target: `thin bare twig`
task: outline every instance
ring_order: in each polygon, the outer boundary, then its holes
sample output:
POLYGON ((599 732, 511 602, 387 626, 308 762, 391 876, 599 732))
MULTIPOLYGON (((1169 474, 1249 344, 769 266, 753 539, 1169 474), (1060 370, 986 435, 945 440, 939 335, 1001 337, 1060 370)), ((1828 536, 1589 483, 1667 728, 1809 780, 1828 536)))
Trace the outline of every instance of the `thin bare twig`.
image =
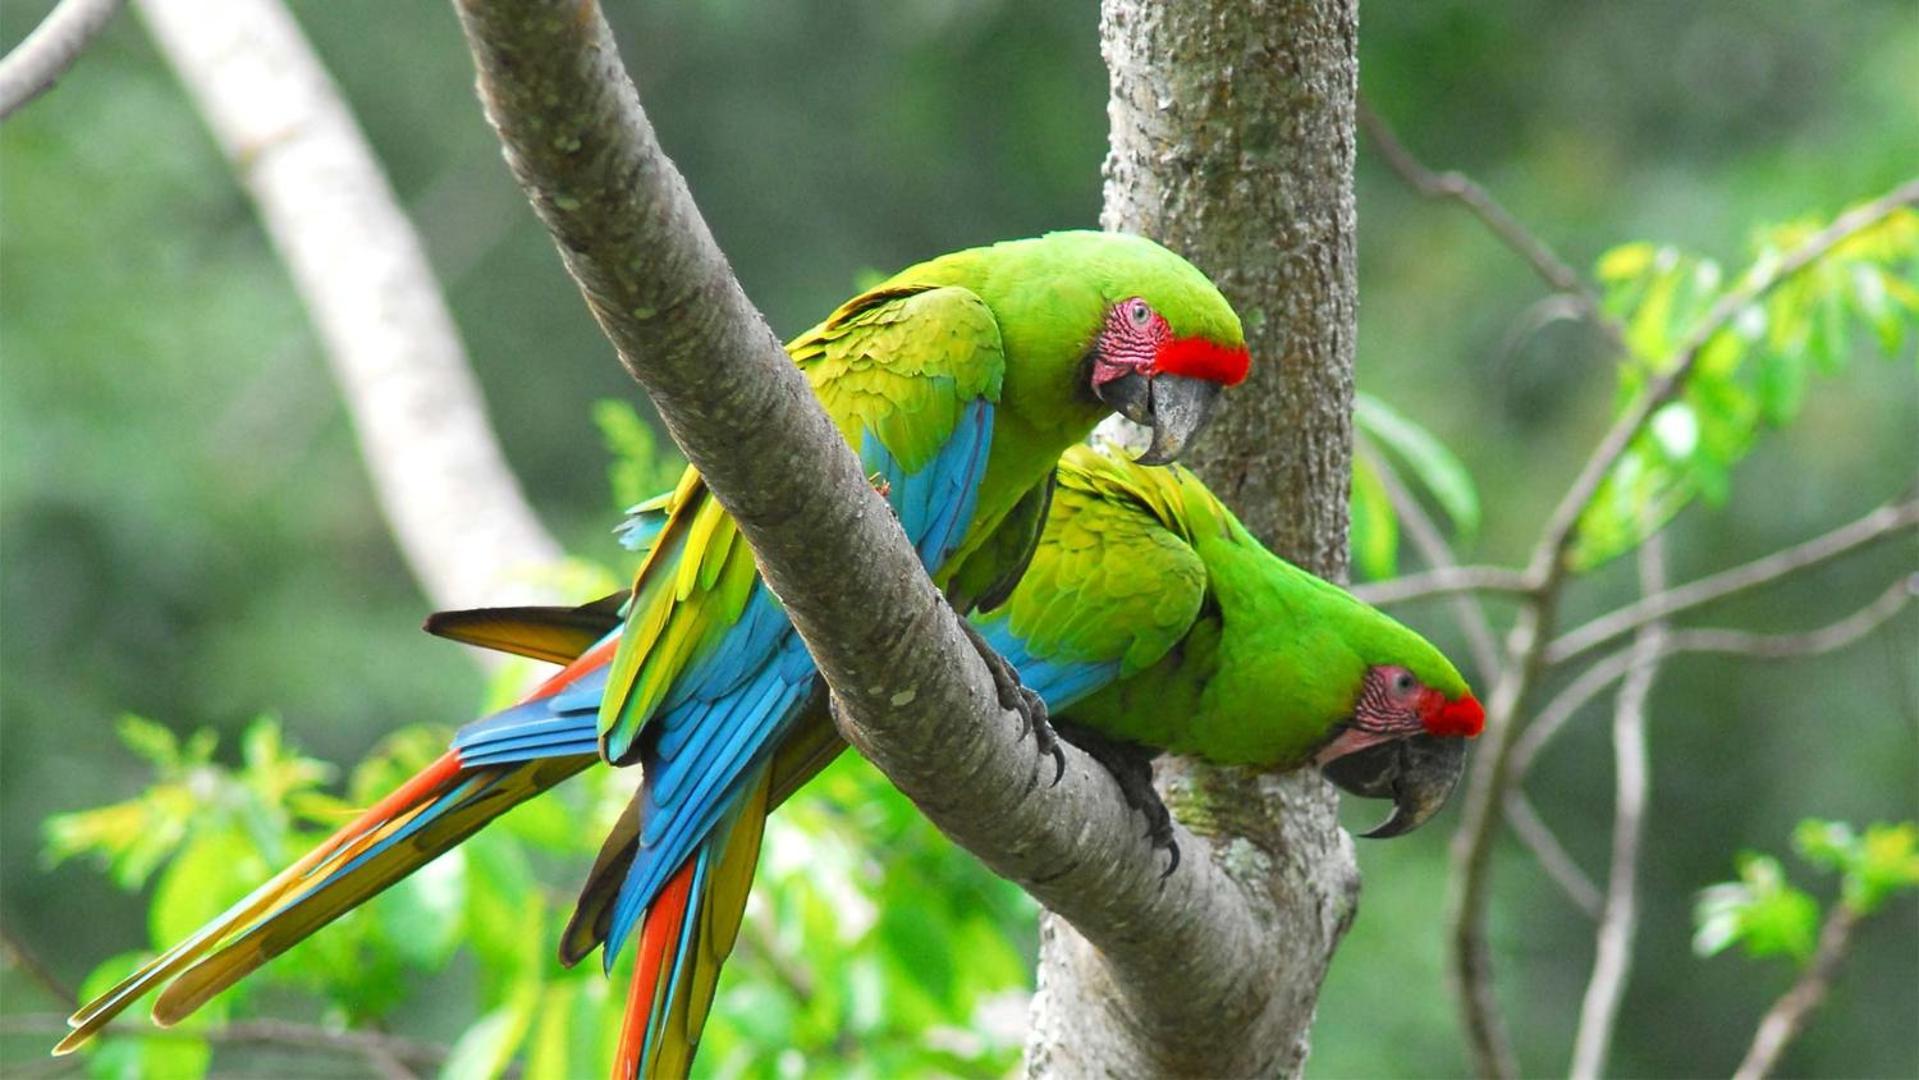
MULTIPOLYGON (((373 1061, 387 1061, 436 1069, 450 1057, 450 1048, 375 1031, 332 1029, 290 1021, 270 1019, 251 1019, 190 1031, 133 1024, 108 1026, 107 1035, 145 1039, 202 1038, 216 1045, 267 1045, 354 1055, 373 1061)), ((46 1013, 29 1013, 0 1017, 0 1033, 64 1033, 68 1027, 65 1015, 46 1013)))
MULTIPOLYGON (((1581 1008, 1570 1072, 1574 1080, 1594 1080, 1604 1071, 1631 963, 1631 949, 1637 932, 1636 879, 1650 777, 1650 765, 1646 734, 1646 706, 1656 675, 1666 633, 1666 623, 1657 620, 1642 626, 1632 647, 1633 665, 1615 704, 1613 736, 1615 754, 1616 788, 1611 861, 1606 895, 1595 940, 1595 961, 1581 1008)), ((1639 549, 1640 587, 1642 594, 1656 594, 1667 587, 1663 536, 1655 532, 1639 549)))
POLYGON ((1544 667, 1544 648, 1552 633, 1560 591, 1569 568, 1564 558, 1587 508, 1599 488, 1657 410, 1681 391, 1705 345, 1753 303, 1850 237, 1905 206, 1919 202, 1919 180, 1911 180, 1878 199, 1847 212, 1794 249, 1755 268, 1713 305, 1673 354, 1651 368, 1666 373, 1628 406, 1601 440, 1553 512, 1525 570, 1531 596, 1521 606, 1508 639, 1508 660, 1488 700, 1487 723, 1478 745, 1451 854, 1449 921, 1451 943, 1449 971, 1475 1069, 1484 1076, 1509 1077, 1518 1069, 1493 990, 1490 952, 1484 930, 1492 836, 1502 803, 1520 711, 1544 667))
POLYGON ((1567 851, 1520 788, 1514 787, 1506 792, 1503 809, 1506 820, 1550 877, 1582 912, 1596 921, 1600 918, 1604 899, 1598 888, 1567 851))
POLYGON ((51 88, 75 63, 124 4, 126 0, 62 0, 39 25, 0 61, 0 121, 51 88))
POLYGON ((1453 566, 1434 568, 1424 572, 1351 587, 1353 594, 1368 603, 1381 606, 1435 597, 1476 592, 1527 594, 1533 590, 1533 585, 1524 572, 1504 567, 1488 566, 1453 566))
POLYGON ((1389 124, 1373 110, 1362 95, 1357 108, 1357 122, 1379 152, 1385 163, 1419 194, 1429 198, 1452 198, 1463 205, 1509 248, 1524 258, 1546 283, 1569 300, 1581 316, 1603 335, 1614 352, 1627 352, 1623 325, 1604 311, 1599 298, 1578 272, 1559 257, 1544 240, 1526 228, 1483 187, 1458 171, 1437 172, 1424 165, 1405 147, 1389 124))
MULTIPOLYGON (((1919 573, 1899 578, 1869 604, 1841 620, 1810 631, 1784 634, 1765 634, 1721 628, 1702 628, 1674 631, 1668 635, 1660 654, 1664 657, 1685 653, 1719 653, 1770 659, 1785 659, 1824 654, 1854 643, 1897 615, 1919 592, 1919 573)), ((1508 776, 1515 788, 1526 776, 1540 751, 1584 705, 1630 671, 1635 661, 1634 650, 1627 647, 1591 665, 1543 708, 1514 744, 1508 776)))
MULTIPOLYGON (((1355 435, 1355 452, 1371 466, 1412 543, 1431 568, 1442 571, 1458 564, 1451 548, 1431 518, 1405 485, 1391 465, 1364 436, 1355 435)), ((1481 678, 1489 680, 1496 676, 1498 661, 1498 651, 1495 637, 1478 599, 1469 593, 1459 593, 1451 600, 1455 616, 1467 638, 1473 661, 1481 678)))
POLYGON ((71 1008, 77 1004, 76 993, 48 968, 33 949, 7 926, 0 924, 0 949, 9 961, 49 994, 60 1007, 71 1008))
POLYGON ((1554 639, 1544 650, 1548 664, 1563 663, 1635 629, 1684 611, 1816 566, 1919 525, 1919 501, 1882 506, 1866 516, 1812 540, 1728 570, 1656 594, 1591 621, 1554 639))
POLYGON ((1803 1029, 1809 1015, 1822 1001, 1829 990, 1838 966, 1848 951, 1851 935, 1863 915, 1842 899, 1835 903, 1823 924, 1814 956, 1790 989, 1775 1002, 1762 1019, 1746 1056, 1734 1074, 1734 1080, 1761 1080, 1772 1073, 1784 1051, 1803 1029))

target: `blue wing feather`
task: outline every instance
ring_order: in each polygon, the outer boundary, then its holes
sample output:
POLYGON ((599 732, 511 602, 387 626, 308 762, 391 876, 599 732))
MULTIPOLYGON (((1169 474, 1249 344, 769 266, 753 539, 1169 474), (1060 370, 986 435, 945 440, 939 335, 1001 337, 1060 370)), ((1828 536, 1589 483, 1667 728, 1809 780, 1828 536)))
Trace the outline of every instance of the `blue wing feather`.
MULTIPOLYGON (((758 584, 740 620, 716 648, 682 677, 659 716, 649 723, 653 740, 645 764, 640 845, 613 907, 604 957, 609 966, 640 916, 668 880, 718 824, 736 798, 744 778, 765 759, 812 692, 817 675, 807 650, 771 591, 758 584)), ((888 500, 929 572, 950 557, 970 525, 991 441, 994 407, 980 399, 968 404, 949 438, 926 466, 910 475, 869 429, 859 442, 863 467, 885 481, 888 500)))

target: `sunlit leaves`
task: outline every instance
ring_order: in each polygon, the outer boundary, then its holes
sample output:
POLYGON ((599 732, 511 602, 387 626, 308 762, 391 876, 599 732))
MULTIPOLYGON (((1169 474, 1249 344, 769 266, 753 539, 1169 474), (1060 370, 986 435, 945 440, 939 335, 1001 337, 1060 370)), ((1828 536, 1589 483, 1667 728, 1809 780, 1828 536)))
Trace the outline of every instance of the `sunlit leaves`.
POLYGON ((1865 915, 1876 911, 1886 898, 1902 890, 1919 886, 1919 827, 1910 822, 1895 825, 1873 824, 1861 835, 1846 823, 1806 820, 1794 831, 1794 847, 1808 862, 1841 875, 1843 900, 1865 915))
MULTIPOLYGON (((1737 944, 1751 957, 1789 956, 1802 964, 1813 955, 1819 931, 1820 905, 1812 896, 1792 885, 1779 861, 1771 856, 1747 852, 1736 860, 1740 880, 1713 885, 1701 891, 1695 909, 1694 951, 1708 957, 1737 944)), ((1890 895, 1919 886, 1919 828, 1912 823, 1871 825, 1862 835, 1846 823, 1807 819, 1794 832, 1793 847, 1808 864, 1840 876, 1840 901, 1861 916, 1873 914, 1890 895)))
MULTIPOLYGON (((701 1071, 723 1076, 805 1073, 829 1059, 848 1076, 1003 1075, 1017 1059, 1030 984, 1033 905, 1020 891, 961 855, 871 768, 849 755, 773 819, 742 943, 723 977, 701 1055, 701 1071)), ((174 1033, 104 1038, 90 1052, 89 1067, 100 1076, 202 1076, 210 1061, 207 1043, 191 1032, 297 990, 320 998, 333 1022, 379 1023, 444 968, 457 963, 474 1020, 455 1041, 445 1076, 496 1076, 516 1066, 531 1080, 605 1074, 614 1052, 633 950, 604 978, 597 955, 569 971, 558 964, 554 948, 579 881, 637 779, 630 772, 595 769, 516 810, 243 981, 174 1033)), ((444 752, 447 730, 420 726, 395 732, 352 770, 343 801, 318 786, 335 770, 288 748, 272 720, 257 721, 241 740, 241 764, 222 765, 211 733, 180 740, 159 724, 129 718, 122 737, 156 768, 155 785, 128 803, 66 816, 49 824, 49 852, 98 857, 131 889, 158 873, 149 915, 156 948, 185 937, 366 804, 386 794, 444 752)), ((88 988, 105 989, 146 957, 130 954, 100 966, 88 988)))
MULTIPOLYGON (((1571 556, 1576 567, 1590 567, 1636 546, 1697 496, 1721 503, 1730 493, 1732 470, 1751 448, 1763 427, 1788 425, 1799 415, 1817 377, 1841 373, 1856 350, 1854 327, 1864 324, 1879 351, 1895 357, 1906 344, 1909 327, 1919 319, 1919 289, 1912 285, 1919 265, 1919 214, 1902 209, 1854 235, 1744 309, 1702 343, 1681 395, 1658 411, 1603 483, 1582 518, 1571 556)), ((1786 254, 1818 231, 1820 223, 1804 222, 1767 230, 1760 236, 1754 265, 1737 281, 1724 282, 1716 262, 1669 248, 1635 243, 1607 252, 1596 265, 1608 313, 1622 320, 1630 353, 1620 364, 1616 409, 1624 411, 1679 360, 1710 310, 1730 292, 1772 274, 1786 254)))
POLYGON ((1736 860, 1740 880, 1710 886, 1701 892, 1695 910, 1696 930, 1693 945, 1697 954, 1710 957, 1737 943, 1753 958, 1783 955, 1802 961, 1812 955, 1820 910, 1815 899, 1790 884, 1777 858, 1746 852, 1736 860))
POLYGON ((662 449, 652 427, 642 419, 630 403, 619 399, 601 399, 593 405, 593 419, 612 458, 608 468, 609 480, 616 503, 621 507, 630 506, 658 492, 672 489, 685 464, 671 444, 662 449))

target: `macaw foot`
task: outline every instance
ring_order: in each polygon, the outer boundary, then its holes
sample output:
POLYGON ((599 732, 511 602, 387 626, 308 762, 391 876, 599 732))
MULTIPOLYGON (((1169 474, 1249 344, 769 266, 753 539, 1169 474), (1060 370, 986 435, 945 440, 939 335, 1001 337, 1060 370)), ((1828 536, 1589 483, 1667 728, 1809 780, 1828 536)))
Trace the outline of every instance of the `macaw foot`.
POLYGON ((1170 876, 1180 863, 1180 852, 1174 838, 1171 814, 1153 786, 1152 752, 1135 744, 1111 739, 1090 729, 1061 721, 1059 728, 1059 736, 1081 749, 1103 765, 1115 779, 1129 806, 1146 817, 1148 825, 1146 835, 1156 849, 1165 849, 1169 854, 1169 861, 1161 877, 1170 876))
POLYGON ((1015 668, 991 646, 968 620, 961 615, 959 622, 991 674, 995 685, 1000 706, 1019 715, 1021 720, 1020 737, 1032 733, 1039 751, 1052 756, 1056 769, 1052 783, 1056 785, 1063 776, 1065 765, 1064 754, 1044 703, 1040 696, 1023 685, 1015 668))

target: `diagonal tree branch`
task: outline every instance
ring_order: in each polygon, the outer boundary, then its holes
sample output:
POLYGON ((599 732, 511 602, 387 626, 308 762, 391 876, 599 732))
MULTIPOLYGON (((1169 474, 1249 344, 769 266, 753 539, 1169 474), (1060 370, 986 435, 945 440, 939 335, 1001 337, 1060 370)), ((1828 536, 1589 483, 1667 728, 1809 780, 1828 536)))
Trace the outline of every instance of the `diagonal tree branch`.
POLYGON ((1604 899, 1598 888, 1559 841, 1521 788, 1513 787, 1506 792, 1502 806, 1506 821, 1539 862, 1548 875, 1580 910, 1597 922, 1602 914, 1604 899))
POLYGON ((1819 565, 1919 525, 1919 501, 1880 507, 1866 516, 1822 536, 1740 566, 1644 598, 1635 603, 1595 619, 1553 640, 1545 649, 1546 663, 1560 665, 1624 634, 1676 614, 1819 565))
POLYGON ((527 573, 559 561, 562 552, 531 510, 499 447, 459 335, 415 232, 338 90, 280 0, 140 0, 139 13, 190 94, 253 202, 309 313, 348 407, 383 512, 415 577, 436 607, 550 601, 527 573))
POLYGON ((1423 197, 1457 199, 1502 242, 1528 262, 1542 280, 1573 303, 1579 314, 1602 334, 1615 353, 1628 352, 1623 325, 1605 312, 1596 293, 1573 268, 1558 257, 1544 240, 1530 231, 1480 185, 1458 171, 1437 172, 1422 164, 1400 140, 1396 133, 1362 96, 1357 111, 1358 123, 1392 171, 1423 197))
POLYGON ((1783 1053, 1801 1031, 1811 1013, 1824 999, 1840 964, 1849 950, 1852 933, 1864 916, 1849 903, 1841 900, 1835 903, 1822 925, 1814 955, 1790 989, 1777 1000, 1761 1020, 1746 1056, 1734 1073, 1735 1080, 1761 1080, 1774 1072, 1783 1053))
POLYGON ((4 120, 17 110, 47 91, 72 67, 124 4, 126 0, 62 0, 50 14, 19 44, 0 61, 0 120, 4 120))
POLYGON ((1712 306, 1673 354, 1650 368, 1665 373, 1624 410, 1600 441, 1553 512, 1530 559, 1526 574, 1531 595, 1521 606, 1507 642, 1508 662, 1487 701, 1487 719, 1467 782, 1460 823, 1452 844, 1449 883, 1450 972, 1475 1068, 1482 1076, 1511 1077, 1518 1069, 1494 993, 1490 950, 1485 933, 1491 842, 1509 776, 1512 747, 1520 713, 1545 664, 1545 646, 1553 630, 1561 588, 1569 570, 1564 557, 1586 509, 1608 475, 1657 410, 1680 392, 1706 344, 1742 311, 1856 233, 1875 224, 1902 207, 1919 202, 1919 180, 1911 180, 1883 196, 1846 213, 1790 251, 1756 268, 1712 306))
MULTIPOLYGON (((1894 582, 1872 602, 1841 620, 1823 627, 1799 633, 1765 634, 1723 628, 1699 628, 1673 631, 1667 635, 1660 651, 1661 657, 1687 653, 1718 653, 1768 659, 1786 659, 1823 654, 1851 645, 1897 615, 1919 592, 1919 574, 1909 574, 1894 582)), ((1629 646, 1593 664, 1548 703, 1514 743, 1509 776, 1511 785, 1521 783, 1542 749, 1592 699, 1630 672, 1636 662, 1635 651, 1629 646)))
POLYGON ((480 94, 518 178, 623 362, 649 392, 675 438, 738 524, 837 697, 842 732, 947 834, 1071 921, 1099 949, 1154 1031, 1213 1024, 1246 998, 1246 955, 1257 934, 1245 895, 1208 857, 1205 843, 1181 831, 1187 861, 1165 881, 1132 812, 1103 768, 1075 751, 1058 786, 1041 783, 1036 753, 998 706, 987 672, 891 515, 732 274, 645 116, 598 9, 559 0, 457 0, 456 6, 478 70, 480 94))

